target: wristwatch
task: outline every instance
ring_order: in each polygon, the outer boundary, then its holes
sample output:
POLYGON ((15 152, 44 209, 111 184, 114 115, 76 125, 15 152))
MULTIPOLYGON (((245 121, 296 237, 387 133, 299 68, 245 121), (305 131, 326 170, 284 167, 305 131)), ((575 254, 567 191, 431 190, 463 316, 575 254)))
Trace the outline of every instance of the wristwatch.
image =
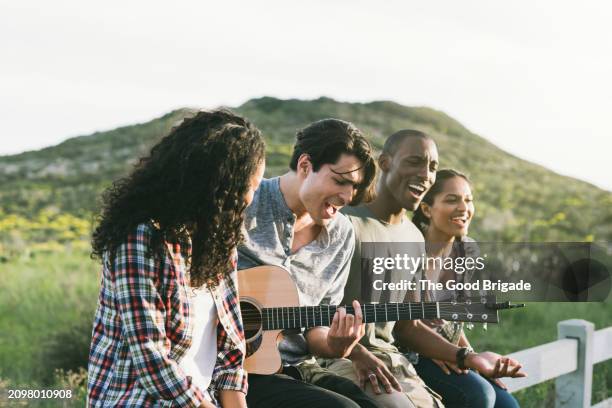
POLYGON ((458 350, 456 354, 456 359, 457 365, 460 369, 464 369, 468 368, 465 365, 465 360, 468 355, 469 354, 474 352, 474 350, 470 347, 463 347, 458 350))

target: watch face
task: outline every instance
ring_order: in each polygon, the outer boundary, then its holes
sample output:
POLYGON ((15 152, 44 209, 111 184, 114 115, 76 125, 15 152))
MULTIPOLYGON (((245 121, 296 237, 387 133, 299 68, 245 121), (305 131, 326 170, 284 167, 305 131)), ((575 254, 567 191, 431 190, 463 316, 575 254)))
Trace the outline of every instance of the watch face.
POLYGON ((456 357, 457 362, 457 366, 461 369, 465 369, 465 359, 469 353, 473 353, 474 352, 472 348, 470 347, 461 347, 457 352, 457 359, 456 357))

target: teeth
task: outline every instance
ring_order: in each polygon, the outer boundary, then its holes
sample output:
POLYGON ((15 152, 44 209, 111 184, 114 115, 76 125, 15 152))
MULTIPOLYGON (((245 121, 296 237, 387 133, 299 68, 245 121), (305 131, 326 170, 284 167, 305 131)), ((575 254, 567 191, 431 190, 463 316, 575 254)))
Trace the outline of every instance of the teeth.
POLYGON ((413 189, 417 190, 422 193, 423 192, 425 191, 424 187, 420 186, 421 185, 410 184, 409 187, 413 189))
POLYGON ((331 210, 331 212, 335 214, 338 210, 338 208, 334 205, 330 203, 326 202, 326 206, 331 210))

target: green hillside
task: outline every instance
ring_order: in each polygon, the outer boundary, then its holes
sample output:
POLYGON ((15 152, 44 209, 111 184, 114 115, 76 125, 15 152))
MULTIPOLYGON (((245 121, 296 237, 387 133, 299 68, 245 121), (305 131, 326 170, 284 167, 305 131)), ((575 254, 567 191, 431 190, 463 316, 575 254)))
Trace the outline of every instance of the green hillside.
MULTIPOLYGON (((542 167, 517 158, 501 150, 483 138, 472 133, 457 121, 442 112, 422 107, 407 107, 392 102, 344 103, 325 98, 309 101, 280 99, 266 97, 252 100, 234 109, 252 120, 263 132, 268 143, 268 175, 277 175, 285 170, 296 130, 312 121, 327 117, 335 117, 351 121, 364 130, 376 147, 380 148, 386 136, 401 128, 415 128, 428 132, 438 142, 442 167, 453 167, 468 173, 474 182, 477 211, 472 234, 480 240, 527 241, 569 241, 612 240, 612 193, 581 181, 558 175, 542 167)), ((114 180, 129 171, 132 164, 190 110, 181 109, 149 122, 73 138, 55 146, 16 155, 0 157, 0 247, 6 253, 36 246, 79 242, 85 245, 91 229, 93 215, 98 209, 100 192, 114 180)))
MULTIPOLYGON (((70 139, 56 146, 17 155, 0 157, 0 299, 0 325, 0 406, 8 405, 6 389, 42 389, 71 390, 74 397, 69 400, 22 400, 19 405, 42 407, 79 407, 85 404, 87 362, 93 316, 99 289, 99 263, 89 258, 89 238, 101 191, 115 179, 125 174, 147 150, 190 110, 183 108, 150 122, 70 139)), ((476 216, 471 234, 478 240, 533 241, 552 240, 612 240, 612 193, 577 180, 561 176, 505 153, 443 113, 431 109, 406 107, 390 102, 342 103, 326 98, 311 101, 283 100, 267 97, 250 101, 235 109, 249 118, 261 128, 268 142, 268 175, 276 175, 286 170, 296 130, 317 119, 335 117, 350 120, 366 132, 376 147, 380 148, 386 136, 401 128, 418 128, 431 134, 439 144, 442 167, 454 167, 470 174, 475 184, 476 216)), ((556 339, 556 321, 571 318, 583 318, 594 322, 598 329, 612 325, 609 303, 534 304, 519 311, 504 314, 502 323, 488 331, 474 330, 468 335, 477 350, 491 349, 503 353, 519 350, 556 339)), ((553 381, 516 393, 522 407, 554 407, 553 381)), ((593 380, 593 402, 609 398, 612 381, 612 361, 596 365, 593 380)))

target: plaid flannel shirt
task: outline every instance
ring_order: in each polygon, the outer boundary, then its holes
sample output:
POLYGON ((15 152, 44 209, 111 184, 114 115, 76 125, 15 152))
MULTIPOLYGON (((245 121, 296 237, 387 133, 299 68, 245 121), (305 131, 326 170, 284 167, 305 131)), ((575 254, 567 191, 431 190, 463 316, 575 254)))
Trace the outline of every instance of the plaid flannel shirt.
MULTIPOLYGON (((179 366, 178 362, 190 347, 192 338, 190 306, 188 293, 189 287, 183 253, 190 253, 191 248, 182 248, 177 244, 166 243, 167 250, 164 256, 156 258, 148 255, 153 228, 152 224, 141 224, 117 250, 113 262, 105 253, 98 308, 95 315, 88 369, 88 407, 195 407, 201 405, 205 391, 198 388, 179 366)), ((215 403, 218 390, 247 391, 247 376, 243 368, 245 352, 243 327, 241 319, 234 271, 231 278, 223 281, 212 292, 219 319, 217 330, 217 357, 209 392, 215 403)))

